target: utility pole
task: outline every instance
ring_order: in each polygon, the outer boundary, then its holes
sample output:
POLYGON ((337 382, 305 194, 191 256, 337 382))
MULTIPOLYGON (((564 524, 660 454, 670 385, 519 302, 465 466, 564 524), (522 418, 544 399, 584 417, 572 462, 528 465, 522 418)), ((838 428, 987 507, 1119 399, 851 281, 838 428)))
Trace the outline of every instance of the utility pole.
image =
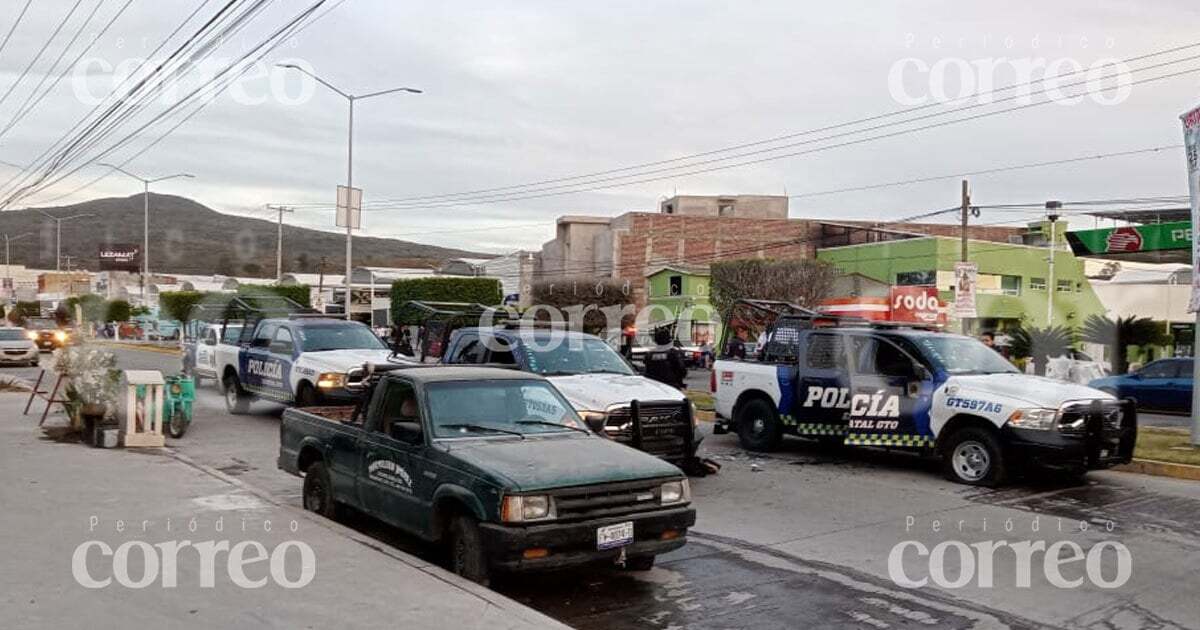
POLYGON ((278 214, 277 253, 277 268, 276 281, 281 283, 282 277, 282 250, 283 228, 283 215, 285 212, 292 213, 295 209, 281 205, 275 205, 267 204, 267 209, 272 210, 276 210, 278 214))
POLYGON ((61 262, 62 258, 61 251, 61 226, 62 222, 79 218, 97 216, 90 213, 77 214, 65 217, 56 217, 46 212, 39 210, 35 210, 39 213, 54 221, 56 225, 56 272, 62 272, 61 262))
POLYGON ((323 286, 324 274, 327 261, 327 256, 321 256, 318 271, 319 275, 318 280, 318 291, 317 296, 323 301, 322 294, 323 296, 323 286))
MULTIPOLYGON (((1047 280, 1047 328, 1052 325, 1054 313, 1054 295, 1056 286, 1055 273, 1055 253, 1057 248, 1056 239, 1056 225, 1059 215, 1050 211, 1047 216, 1050 223, 1049 230, 1049 250, 1047 280)), ((1049 201, 1045 203, 1047 211, 1060 210, 1063 204, 1059 201, 1049 201)))
POLYGON ((968 262, 968 224, 971 205, 969 186, 968 180, 964 179, 961 183, 961 230, 960 234, 961 244, 960 262, 968 262))
POLYGON ((33 235, 30 233, 25 233, 15 236, 11 236, 5 232, 4 236, 5 246, 5 274, 6 284, 5 289, 12 291, 12 296, 5 296, 10 297, 15 296, 15 287, 12 280, 10 262, 10 242, 33 235))

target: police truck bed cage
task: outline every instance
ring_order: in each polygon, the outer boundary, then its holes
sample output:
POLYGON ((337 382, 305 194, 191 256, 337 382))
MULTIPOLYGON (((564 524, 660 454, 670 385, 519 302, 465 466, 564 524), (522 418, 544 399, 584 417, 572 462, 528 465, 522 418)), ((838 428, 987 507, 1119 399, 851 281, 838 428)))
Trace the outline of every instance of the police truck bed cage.
POLYGON ((720 345, 722 357, 728 355, 729 332, 739 327, 756 334, 761 341, 759 359, 765 362, 784 362, 794 360, 799 330, 825 326, 867 325, 868 321, 864 319, 829 315, 788 302, 775 300, 741 299, 734 302, 727 324, 724 328, 720 345))
POLYGON ((271 317, 288 317, 302 314, 306 316, 321 315, 316 310, 306 307, 284 296, 266 294, 250 296, 217 296, 214 301, 203 302, 193 305, 189 312, 189 319, 197 319, 202 321, 223 322, 238 320, 260 319, 271 317))

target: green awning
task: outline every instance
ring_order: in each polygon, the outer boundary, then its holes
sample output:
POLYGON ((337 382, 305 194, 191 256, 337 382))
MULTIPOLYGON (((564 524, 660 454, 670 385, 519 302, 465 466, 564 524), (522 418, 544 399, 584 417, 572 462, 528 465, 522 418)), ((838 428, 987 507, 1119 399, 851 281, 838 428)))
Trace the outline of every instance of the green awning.
POLYGON ((1156 262, 1190 262, 1192 242, 1190 221, 1184 221, 1067 232, 1066 237, 1075 256, 1084 256, 1156 262))

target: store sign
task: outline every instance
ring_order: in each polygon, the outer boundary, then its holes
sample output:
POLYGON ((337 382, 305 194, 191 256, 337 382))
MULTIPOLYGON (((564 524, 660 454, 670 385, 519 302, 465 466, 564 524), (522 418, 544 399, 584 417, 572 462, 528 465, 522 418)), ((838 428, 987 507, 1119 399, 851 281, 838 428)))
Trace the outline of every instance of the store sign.
MULTIPOLYGON (((1184 129, 1185 145, 1188 179, 1191 207, 1191 228, 1194 233, 1200 223, 1200 106, 1181 116, 1184 129)), ((1200 274, 1193 273, 1193 285, 1188 311, 1194 312, 1200 311, 1200 274)), ((1200 258, 1200 249, 1193 239, 1192 259, 1194 268, 1200 258)), ((1197 435, 1194 430, 1193 436, 1197 435)))
POLYGON ((139 245, 121 244, 112 244, 110 245, 101 245, 98 250, 99 263, 98 268, 102 271, 139 271, 141 266, 141 249, 139 245))
POLYGON ((1074 254, 1078 256, 1090 256, 1178 250, 1189 250, 1193 247, 1191 222, 1185 221, 1155 224, 1128 226, 1069 232, 1066 237, 1074 254))
POLYGON ((963 262, 957 262, 954 269, 955 277, 955 290, 954 315, 958 318, 977 318, 976 295, 978 268, 977 263, 963 262))
POLYGON ((890 290, 890 321, 929 324, 938 324, 939 310, 938 288, 930 286, 893 286, 890 290))

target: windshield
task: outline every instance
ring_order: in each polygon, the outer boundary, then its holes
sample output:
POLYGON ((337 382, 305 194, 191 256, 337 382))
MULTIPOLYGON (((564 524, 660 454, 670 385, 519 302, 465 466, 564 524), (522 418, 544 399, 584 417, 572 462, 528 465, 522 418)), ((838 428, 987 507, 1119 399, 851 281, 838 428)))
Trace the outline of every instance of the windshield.
POLYGON ((26 340, 27 338, 26 333, 23 329, 5 328, 0 330, 0 341, 9 341, 26 340))
POLYGON ((597 373, 611 373, 629 375, 634 373, 621 356, 602 340, 591 337, 573 337, 544 335, 525 339, 525 347, 530 371, 545 375, 567 375, 597 373))
POLYGON ((57 323, 54 319, 31 318, 26 320, 25 328, 36 330, 45 330, 57 328, 57 323))
POLYGON ((547 382, 529 380, 489 380, 433 383, 426 388, 433 436, 440 438, 498 435, 575 432, 584 429, 582 422, 568 402, 547 382))
POLYGON ((975 339, 947 335, 945 336, 924 336, 910 340, 935 367, 943 370, 950 374, 975 374, 1014 373, 1019 371, 997 352, 975 339))
POLYGON ((302 350, 306 352, 318 352, 349 349, 371 349, 386 350, 386 346, 371 330, 362 324, 350 323, 335 324, 297 327, 302 350))

